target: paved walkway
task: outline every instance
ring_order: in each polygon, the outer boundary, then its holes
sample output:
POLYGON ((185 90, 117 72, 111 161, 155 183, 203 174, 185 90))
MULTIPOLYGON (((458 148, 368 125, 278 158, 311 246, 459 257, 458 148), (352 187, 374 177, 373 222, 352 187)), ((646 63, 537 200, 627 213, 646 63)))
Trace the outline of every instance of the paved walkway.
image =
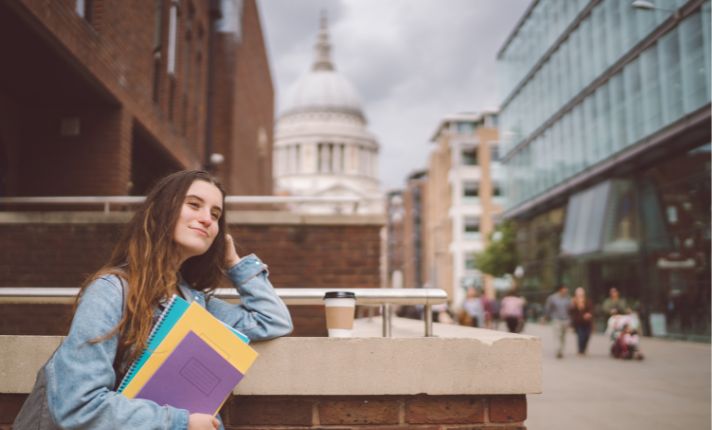
MULTIPOLYGON (((543 354, 543 394, 528 396, 528 417, 525 423, 528 430, 618 430, 622 429, 669 430, 673 429, 700 430, 710 429, 711 349, 709 344, 663 340, 646 337, 641 337, 641 350, 645 355, 645 361, 628 361, 611 359, 608 353, 609 343, 603 334, 593 334, 588 355, 579 358, 576 353, 576 336, 571 330, 567 335, 566 353, 563 359, 555 359, 555 341, 551 326, 527 323, 523 334, 541 337, 543 354)), ((423 336, 423 322, 395 318, 393 332, 395 337, 423 336)), ((458 326, 435 324, 434 333, 439 336, 486 336, 486 332, 458 326)), ((357 336, 381 336, 381 318, 356 320, 357 336)), ((502 322, 498 329, 507 330, 502 322)))
POLYGON ((549 326, 528 323, 523 333, 542 337, 544 393, 528 396, 528 417, 526 424, 528 430, 589 429, 593 430, 644 429, 710 429, 710 349, 710 345, 677 341, 668 341, 645 337, 641 338, 641 351, 646 355, 643 362, 616 360, 609 357, 607 339, 602 335, 593 335, 588 356, 580 357, 575 354, 575 335, 572 331, 567 334, 566 356, 556 360, 554 336, 549 326))

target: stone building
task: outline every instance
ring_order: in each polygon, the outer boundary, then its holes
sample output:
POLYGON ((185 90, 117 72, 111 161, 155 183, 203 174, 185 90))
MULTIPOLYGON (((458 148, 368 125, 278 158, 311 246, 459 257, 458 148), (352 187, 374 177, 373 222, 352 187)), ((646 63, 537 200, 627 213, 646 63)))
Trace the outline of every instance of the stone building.
MULTIPOLYGON (((367 128, 367 121, 356 90, 349 80, 337 71, 331 58, 331 45, 329 41, 326 19, 322 17, 321 26, 315 48, 315 57, 311 70, 298 81, 293 89, 291 100, 277 122, 275 133, 274 172, 276 194, 317 197, 350 197, 362 200, 358 207, 358 213, 383 213, 383 200, 378 177, 378 161, 379 145, 375 137, 367 128)), ((346 205, 336 205, 302 206, 303 210, 310 212, 339 212, 350 210, 346 205)))
POLYGON ((431 140, 435 145, 429 158, 426 194, 427 204, 424 214, 426 221, 424 261, 428 271, 427 282, 433 287, 446 289, 455 308, 459 307, 464 299, 466 288, 472 286, 481 289, 490 297, 495 295, 493 280, 477 270, 476 253, 484 251, 489 235, 494 229, 495 216, 501 212, 503 204, 502 188, 503 176, 498 155, 497 112, 453 114, 442 119, 431 140))

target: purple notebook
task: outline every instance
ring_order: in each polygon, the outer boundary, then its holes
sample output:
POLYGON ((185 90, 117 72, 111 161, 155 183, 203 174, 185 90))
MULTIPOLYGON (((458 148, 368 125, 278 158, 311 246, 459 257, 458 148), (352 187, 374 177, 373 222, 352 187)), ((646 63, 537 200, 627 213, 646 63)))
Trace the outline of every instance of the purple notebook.
POLYGON ((190 331, 156 372, 138 393, 135 397, 151 400, 161 405, 169 405, 177 408, 186 409, 193 413, 215 414, 230 393, 243 377, 241 373, 196 334, 190 331))

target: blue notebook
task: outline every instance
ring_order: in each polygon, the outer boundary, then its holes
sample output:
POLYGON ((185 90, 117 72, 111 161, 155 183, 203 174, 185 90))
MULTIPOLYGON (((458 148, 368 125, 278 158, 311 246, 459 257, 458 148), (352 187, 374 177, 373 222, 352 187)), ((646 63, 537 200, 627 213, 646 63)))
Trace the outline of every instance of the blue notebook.
MULTIPOLYGON (((147 342, 147 346, 136 361, 134 361, 127 371, 116 392, 122 392, 149 358, 154 350, 158 347, 174 326, 180 319, 183 314, 189 307, 189 303, 177 295, 173 295, 156 322, 149 335, 147 342)), ((234 328, 224 324, 227 327, 239 338, 246 343, 250 341, 248 337, 234 328)))

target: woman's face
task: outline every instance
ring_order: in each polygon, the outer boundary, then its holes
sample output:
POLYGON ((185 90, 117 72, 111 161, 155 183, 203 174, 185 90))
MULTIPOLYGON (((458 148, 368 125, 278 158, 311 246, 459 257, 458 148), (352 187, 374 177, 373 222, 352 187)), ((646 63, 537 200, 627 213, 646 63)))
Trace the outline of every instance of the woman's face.
POLYGON ((223 197, 221 192, 214 184, 201 180, 195 180, 189 188, 184 199, 179 217, 174 230, 174 240, 179 250, 182 262, 189 258, 205 253, 210 247, 219 232, 218 222, 223 210, 222 205, 223 197))

